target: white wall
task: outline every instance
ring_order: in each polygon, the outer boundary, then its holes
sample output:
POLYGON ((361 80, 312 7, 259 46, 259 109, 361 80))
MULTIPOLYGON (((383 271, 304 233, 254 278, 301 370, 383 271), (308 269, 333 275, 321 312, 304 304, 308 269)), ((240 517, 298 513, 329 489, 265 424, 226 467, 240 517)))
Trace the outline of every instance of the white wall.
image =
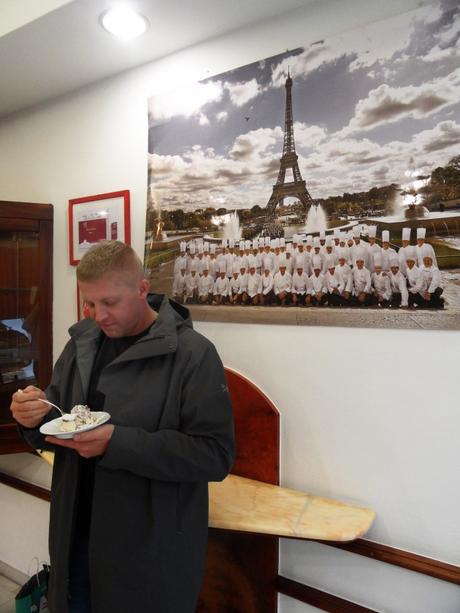
MULTIPOLYGON (((197 323, 196 327, 216 343, 225 364, 251 378, 274 402, 282 414, 282 484, 374 508, 379 516, 368 538, 453 563, 460 564, 460 531, 457 519, 460 495, 456 484, 460 470, 457 436, 460 424, 455 384, 459 359, 459 334, 453 332, 299 327, 197 323)), ((0 123, 0 199, 51 202, 55 206, 54 319, 54 353, 59 354, 76 314, 75 270, 68 265, 67 199, 125 188, 132 192, 132 241, 141 256, 143 251, 146 182, 147 122, 147 97, 188 80, 194 81, 417 6, 417 0, 334 0, 315 3, 274 22, 268 22, 201 45, 84 90, 0 123)), ((384 612, 451 613, 460 609, 459 587, 316 544, 291 541, 282 543, 280 572, 384 612)), ((0 559, 25 571, 30 557, 42 544, 31 539, 20 560, 12 552, 15 522, 20 533, 23 509, 11 519, 7 534, 0 525, 0 559)), ((280 599, 282 613, 306 612, 313 609, 284 597, 280 599)), ((0 495, 12 511, 18 495, 1 486, 0 495)), ((41 503, 31 499, 29 508, 39 508, 41 503)))

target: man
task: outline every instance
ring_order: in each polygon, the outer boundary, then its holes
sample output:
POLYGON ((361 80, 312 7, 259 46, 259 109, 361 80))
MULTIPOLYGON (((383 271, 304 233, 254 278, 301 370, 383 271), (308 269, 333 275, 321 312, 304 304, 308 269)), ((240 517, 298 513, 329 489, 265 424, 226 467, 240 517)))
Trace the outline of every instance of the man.
POLYGON ((200 303, 205 304, 212 304, 213 297, 214 281, 212 277, 209 274, 208 264, 205 262, 202 275, 198 281, 198 299, 200 303))
POLYGON ((230 294, 230 283, 227 277, 226 272, 226 267, 225 262, 222 269, 219 269, 219 274, 216 279, 214 283, 214 288, 213 292, 214 296, 213 304, 224 304, 228 301, 230 294))
POLYGON ((396 256, 390 259, 390 272, 388 273, 392 295, 390 303, 390 307, 397 307, 408 308, 408 297, 407 280, 406 278, 399 269, 399 264, 398 257, 396 256))
POLYGON ((380 253, 382 262, 382 270, 386 272, 390 272, 390 259, 398 256, 394 249, 390 247, 390 234, 388 230, 382 230, 382 248, 380 253))
POLYGON ((270 268, 266 267, 262 276, 262 287, 261 304, 267 306, 273 305, 274 297, 273 288, 274 280, 270 268))
POLYGON ((370 304, 371 298, 371 276, 369 270, 364 265, 366 255, 364 249, 359 249, 355 255, 355 265, 352 270, 353 286, 353 295, 355 298, 355 303, 359 306, 366 306, 370 304))
POLYGON ((341 306, 343 303, 342 296, 344 288, 342 277, 336 270, 336 264, 334 255, 331 254, 327 256, 326 261, 327 270, 324 275, 327 292, 327 304, 332 307, 341 306))
POLYGON ((308 275, 304 271, 301 265, 298 265, 292 277, 291 295, 293 304, 303 306, 305 305, 305 300, 307 292, 308 280, 308 275))
POLYGON ((390 281, 388 274, 382 270, 382 260, 380 254, 376 253, 373 258, 374 260, 374 270, 371 274, 372 298, 372 303, 377 305, 379 307, 388 307, 392 296, 390 281))
POLYGON ((281 265, 278 272, 274 275, 273 292, 276 297, 278 302, 281 306, 285 306, 289 303, 292 283, 292 278, 290 274, 286 270, 285 266, 281 265))
POLYGON ((423 276, 418 266, 416 266, 416 261, 417 257, 415 251, 415 247, 411 246, 406 249, 406 269, 407 285, 409 294, 408 299, 408 304, 410 308, 416 308, 417 304, 417 297, 422 291, 424 281, 423 276))
POLYGON ((183 264, 183 268, 174 276, 172 293, 173 299, 181 304, 185 303, 186 295, 186 284, 187 280, 185 264, 183 264))
POLYGON ((75 404, 87 404, 94 410, 105 410, 111 414, 111 422, 67 440, 41 435, 38 426, 58 415, 40 400, 46 393, 32 386, 13 395, 11 410, 26 440, 35 448, 55 449, 51 499, 50 528, 51 575, 48 597, 53 613, 89 612, 194 612, 202 578, 208 527, 208 481, 224 479, 231 465, 233 453, 233 432, 231 408, 222 365, 213 345, 193 330, 188 310, 160 295, 148 294, 149 282, 143 276, 142 264, 131 247, 117 241, 104 241, 89 249, 76 269, 79 288, 91 315, 70 328, 70 338, 56 364, 45 396, 68 413, 75 404))
POLYGON ((261 277, 256 271, 256 267, 251 265, 249 269, 249 273, 247 276, 247 303, 255 306, 259 304, 262 292, 262 282, 261 277))
POLYGON ((420 269, 423 281, 420 294, 416 298, 417 304, 423 308, 444 308, 444 300, 441 296, 443 292, 440 269, 434 265, 430 249, 431 245, 425 244, 422 252, 423 260, 423 265, 420 269))
POLYGON ((407 268, 406 264, 407 256, 408 252, 412 250, 412 248, 410 245, 410 238, 411 228, 407 227, 402 228, 402 245, 398 252, 399 268, 402 273, 406 275, 407 268))
POLYGON ((438 268, 438 265, 434 249, 431 244, 425 242, 426 234, 426 228, 422 227, 418 227, 416 236, 417 238, 416 252, 417 254, 417 264, 420 268, 424 265, 423 260, 425 255, 427 255, 431 258, 432 262, 432 266, 438 268))
POLYGON ((312 259, 313 273, 309 276, 306 304, 312 304, 312 306, 322 307, 327 299, 327 289, 324 275, 321 273, 322 265, 322 259, 319 254, 315 254, 312 259))

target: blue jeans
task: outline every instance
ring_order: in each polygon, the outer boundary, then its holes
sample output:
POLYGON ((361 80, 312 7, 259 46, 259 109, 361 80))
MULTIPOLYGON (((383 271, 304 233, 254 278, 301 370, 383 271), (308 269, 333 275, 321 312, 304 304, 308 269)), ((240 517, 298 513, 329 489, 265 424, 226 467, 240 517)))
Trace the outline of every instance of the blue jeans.
POLYGON ((75 538, 70 561, 69 570, 69 594, 68 601, 69 613, 91 613, 90 588, 88 557, 88 541, 85 539, 80 539, 77 532, 75 538))

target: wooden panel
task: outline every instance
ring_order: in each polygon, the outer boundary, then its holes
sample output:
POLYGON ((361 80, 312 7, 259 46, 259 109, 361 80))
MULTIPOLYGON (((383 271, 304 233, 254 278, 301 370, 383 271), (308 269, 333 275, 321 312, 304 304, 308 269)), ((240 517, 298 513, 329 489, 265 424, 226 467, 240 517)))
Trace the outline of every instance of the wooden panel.
POLYGON ((460 585, 460 567, 451 564, 385 545, 362 539, 358 539, 349 543, 328 543, 324 542, 324 544, 336 547, 357 554, 394 565, 440 579, 449 582, 460 585))
POLYGON ((275 586, 279 592, 286 595, 330 613, 377 613, 373 610, 312 587, 303 584, 281 576, 278 576, 275 581, 275 586))
POLYGON ((0 200, 1 217, 6 218, 11 218, 16 219, 21 218, 26 219, 30 219, 53 220, 53 209, 51 204, 33 203, 24 202, 4 201, 0 200))
MULTIPOLYGON (((278 574, 278 538, 271 536, 235 533, 230 531, 210 529, 205 578, 197 610, 201 613, 274 613, 277 609, 277 593, 273 582, 278 574)), ((226 375, 233 407, 235 425, 236 459, 231 473, 273 484, 279 484, 279 413, 269 399, 252 383, 236 372, 226 369, 226 375)))

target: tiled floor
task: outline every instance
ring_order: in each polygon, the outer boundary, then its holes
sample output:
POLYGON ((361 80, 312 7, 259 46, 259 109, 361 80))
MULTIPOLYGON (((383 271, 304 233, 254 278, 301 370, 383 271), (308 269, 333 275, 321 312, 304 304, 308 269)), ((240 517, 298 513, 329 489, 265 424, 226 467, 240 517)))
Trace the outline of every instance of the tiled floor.
POLYGON ((0 576, 0 613, 15 613, 15 602, 14 598, 19 589, 18 585, 7 578, 1 575, 0 576))

